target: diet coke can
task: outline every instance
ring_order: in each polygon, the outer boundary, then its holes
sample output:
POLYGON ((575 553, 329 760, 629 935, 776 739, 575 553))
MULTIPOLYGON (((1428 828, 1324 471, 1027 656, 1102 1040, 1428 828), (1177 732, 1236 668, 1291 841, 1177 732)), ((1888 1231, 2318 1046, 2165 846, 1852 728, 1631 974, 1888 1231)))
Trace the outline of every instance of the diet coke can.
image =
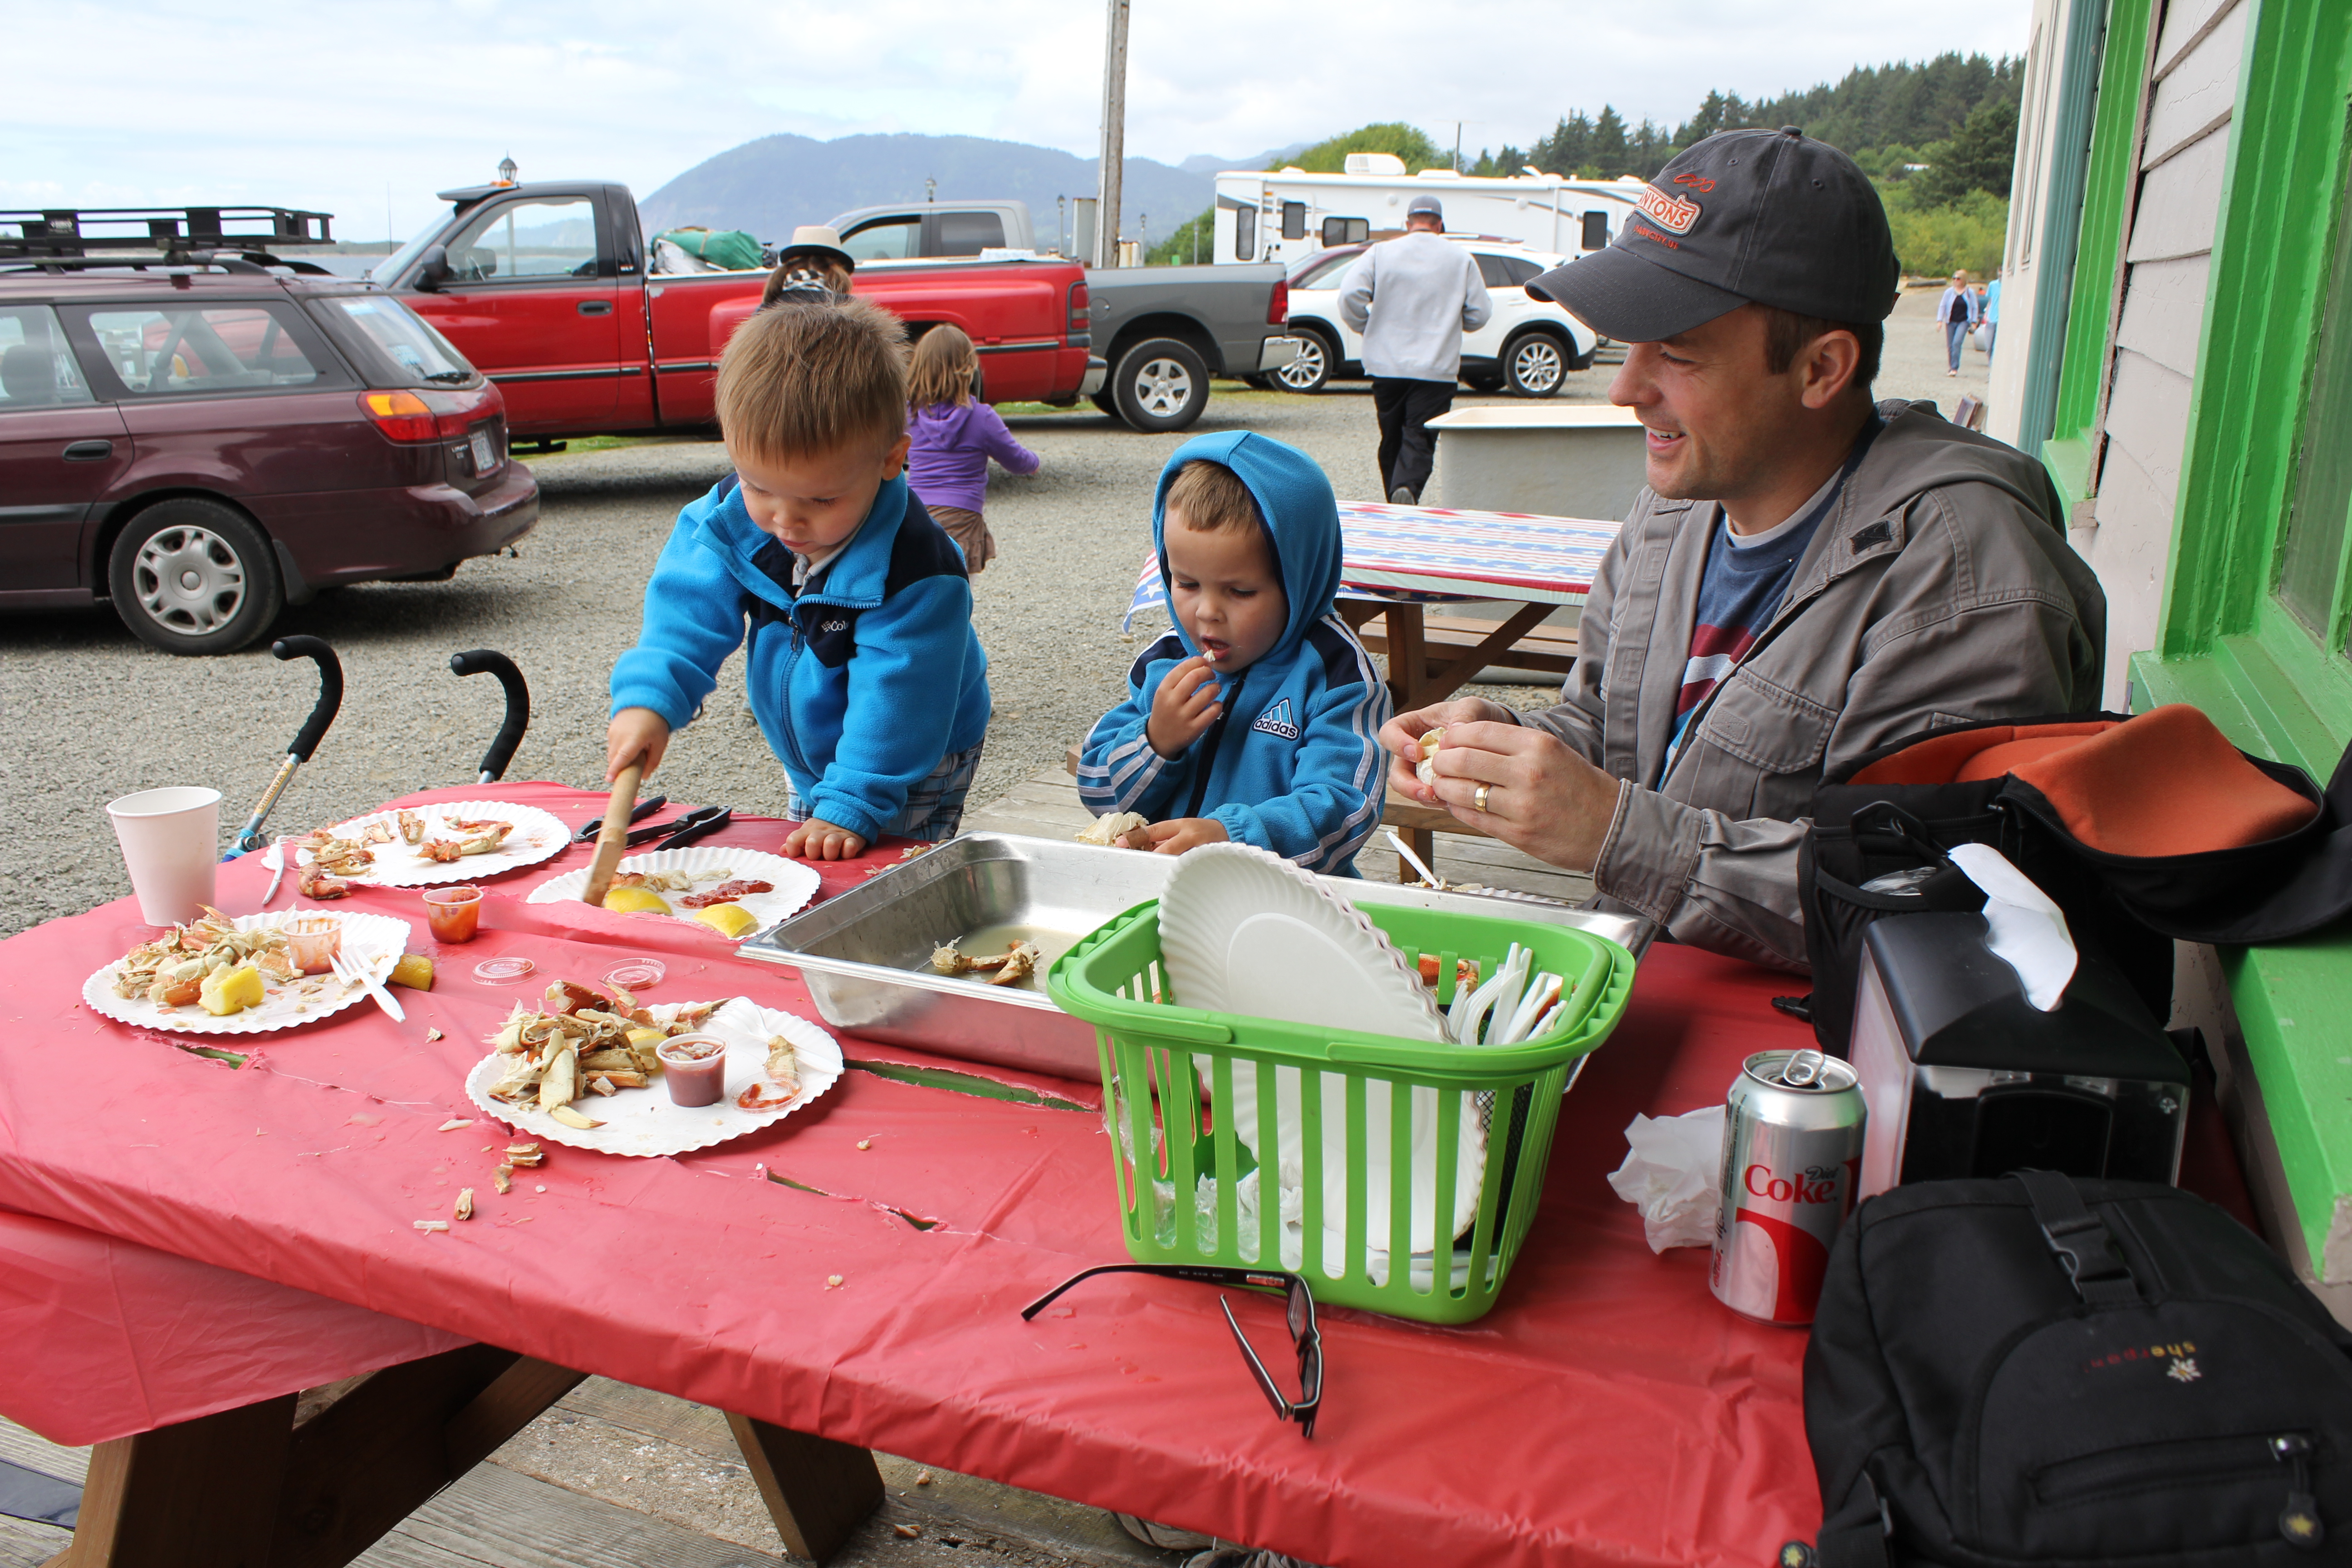
POLYGON ((1832 1244, 1853 1201, 1864 1148, 1864 1104, 1853 1067, 1813 1049, 1765 1051, 1749 1056, 1727 1096, 1720 1177, 1721 1195, 1710 1278, 1713 1293, 1734 1310, 1762 1322, 1800 1325, 1812 1321, 1832 1244))

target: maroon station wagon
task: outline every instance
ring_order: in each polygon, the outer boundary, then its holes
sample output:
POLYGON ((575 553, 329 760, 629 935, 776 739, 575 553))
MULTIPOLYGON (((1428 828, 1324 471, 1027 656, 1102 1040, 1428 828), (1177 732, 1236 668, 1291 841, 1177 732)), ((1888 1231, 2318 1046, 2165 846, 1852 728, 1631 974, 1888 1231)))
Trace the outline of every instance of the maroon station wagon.
POLYGON ((509 459, 503 396, 444 339, 400 301, 362 283, 232 265, 231 268, 0 271, 0 609, 76 606, 107 600, 134 634, 167 653, 222 654, 259 637, 286 604, 304 604, 321 588, 357 582, 446 580, 464 559, 494 553, 529 531, 538 519, 538 487, 528 468, 509 459))

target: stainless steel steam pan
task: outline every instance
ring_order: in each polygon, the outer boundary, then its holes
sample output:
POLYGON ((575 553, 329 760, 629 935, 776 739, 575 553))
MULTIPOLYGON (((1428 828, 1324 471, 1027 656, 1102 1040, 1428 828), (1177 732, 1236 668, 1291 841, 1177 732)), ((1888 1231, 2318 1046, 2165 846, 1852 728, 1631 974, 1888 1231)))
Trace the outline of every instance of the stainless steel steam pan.
MULTIPOLYGON (((1099 1075, 1093 1027, 1064 1013, 1042 994, 940 975, 927 967, 933 948, 985 927, 1016 923, 1078 939, 1138 903, 1159 897, 1175 866, 1172 858, 1059 840, 986 832, 967 834, 793 919, 742 945, 739 955, 798 968, 825 1024, 847 1033, 969 1060, 1091 1081, 1099 1075)), ((1639 954, 1654 931, 1651 922, 1636 918, 1335 877, 1329 880, 1358 903, 1396 903, 1579 927, 1615 940, 1639 954)))

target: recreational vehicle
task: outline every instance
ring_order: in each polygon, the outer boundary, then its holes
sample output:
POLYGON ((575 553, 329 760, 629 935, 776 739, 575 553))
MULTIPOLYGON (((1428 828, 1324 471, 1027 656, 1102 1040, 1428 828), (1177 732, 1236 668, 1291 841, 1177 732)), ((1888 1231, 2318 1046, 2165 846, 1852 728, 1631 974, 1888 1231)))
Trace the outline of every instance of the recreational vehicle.
POLYGON ((1415 195, 1433 194, 1444 202, 1445 228, 1450 234, 1517 241, 1532 249, 1574 256, 1605 247, 1633 208, 1643 183, 1630 176, 1617 181, 1575 180, 1528 170, 1507 177, 1472 177, 1440 169, 1408 174, 1402 161, 1386 153, 1349 153, 1344 174, 1307 174, 1292 167, 1272 172, 1226 172, 1216 176, 1214 261, 1221 264, 1276 261, 1287 266, 1326 247, 1391 237, 1403 230, 1405 208, 1415 195))

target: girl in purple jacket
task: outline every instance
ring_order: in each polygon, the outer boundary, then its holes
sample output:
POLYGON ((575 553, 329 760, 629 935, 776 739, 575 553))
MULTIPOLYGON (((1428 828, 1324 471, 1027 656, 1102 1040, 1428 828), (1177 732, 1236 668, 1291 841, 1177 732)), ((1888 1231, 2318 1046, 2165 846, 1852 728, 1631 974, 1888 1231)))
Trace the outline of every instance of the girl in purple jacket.
POLYGON ((927 331, 913 349, 908 381, 910 447, 907 469, 909 485, 931 516, 962 548, 970 575, 976 576, 999 552, 982 516, 991 457, 1015 475, 1034 474, 1042 458, 1018 443, 992 406, 973 401, 971 391, 977 370, 977 354, 966 332, 943 323, 927 331))

